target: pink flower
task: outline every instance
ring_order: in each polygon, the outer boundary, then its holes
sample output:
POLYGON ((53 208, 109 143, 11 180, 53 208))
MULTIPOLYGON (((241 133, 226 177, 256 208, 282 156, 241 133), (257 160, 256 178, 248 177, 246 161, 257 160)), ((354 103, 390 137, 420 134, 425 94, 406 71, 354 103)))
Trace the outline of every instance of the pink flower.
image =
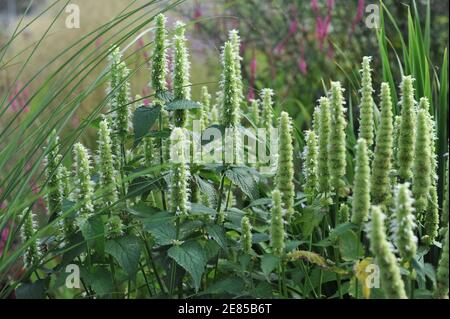
POLYGON ((95 43, 95 47, 98 48, 100 47, 103 42, 103 38, 100 36, 96 38, 95 43))
POLYGON ((301 56, 298 61, 298 66, 301 73, 306 76, 308 72, 307 68, 307 64, 303 56, 301 56))
POLYGON ((20 112, 22 109, 25 113, 29 111, 28 103, 29 95, 29 88, 27 87, 22 87, 22 84, 19 82, 15 84, 15 85, 13 93, 8 96, 8 101, 13 112, 20 112))
POLYGON ((3 249, 5 248, 8 238, 9 234, 9 227, 7 226, 2 230, 0 238, 0 255, 1 257, 3 253, 3 249))
POLYGON ((141 37, 137 40, 136 44, 139 49, 143 47, 144 47, 145 44, 143 38, 141 37))
POLYGON ((255 98, 254 88, 256 76, 256 73, 257 63, 255 51, 253 51, 253 54, 252 59, 250 63, 250 73, 249 88, 248 99, 249 101, 255 98))
POLYGON ((313 11, 316 15, 319 14, 319 9, 317 0, 311 0, 311 6, 313 11))
POLYGON ((278 55, 282 54, 284 51, 285 46, 284 44, 284 40, 280 42, 279 42, 274 49, 274 53, 278 55))
POLYGON ((298 23, 297 19, 295 19, 291 21, 289 29, 289 35, 294 35, 297 31, 298 27, 298 23))
POLYGON ((79 120, 78 116, 74 115, 71 119, 71 126, 74 128, 78 127, 79 123, 79 120))
POLYGON ((358 4, 357 11, 356 15, 352 23, 350 32, 349 36, 350 38, 355 31, 357 23, 358 25, 362 20, 364 12, 365 2, 364 0, 358 0, 358 4))
POLYGON ((145 98, 147 96, 150 94, 149 88, 148 87, 144 87, 142 90, 142 92, 143 98, 144 96, 143 102, 144 106, 148 106, 150 103, 151 102, 149 98, 145 98))

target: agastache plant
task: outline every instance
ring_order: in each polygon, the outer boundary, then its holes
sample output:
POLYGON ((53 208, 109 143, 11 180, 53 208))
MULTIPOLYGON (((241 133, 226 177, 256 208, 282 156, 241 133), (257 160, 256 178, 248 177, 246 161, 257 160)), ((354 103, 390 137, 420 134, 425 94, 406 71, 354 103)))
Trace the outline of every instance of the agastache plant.
POLYGON ((118 198, 117 187, 116 188, 117 182, 117 172, 114 167, 114 156, 112 152, 111 130, 110 130, 107 119, 105 118, 99 123, 99 130, 98 149, 97 160, 99 171, 99 183, 106 206, 109 206, 116 202, 118 198))
POLYGON ((230 127, 236 127, 240 121, 240 100, 238 79, 236 73, 233 46, 231 42, 226 42, 223 48, 221 57, 223 70, 221 82, 220 83, 222 91, 222 125, 227 128, 230 127))
POLYGON ((371 72, 372 70, 370 66, 371 58, 367 56, 363 58, 361 73, 362 75, 360 95, 361 93, 360 112, 360 117, 359 138, 365 138, 368 148, 371 149, 373 143, 374 135, 374 120, 373 115, 374 107, 374 103, 372 95, 373 93, 371 72))
POLYGON ((231 30, 229 33, 229 40, 231 43, 233 52, 234 60, 233 58, 236 77, 238 94, 239 96, 239 103, 243 102, 244 97, 243 88, 242 76, 241 65, 242 57, 240 56, 241 42, 241 41, 238 30, 231 30))
POLYGON ((387 298, 392 299, 407 299, 404 283, 402 280, 400 270, 395 256, 391 250, 390 244, 387 239, 385 227, 385 217, 379 206, 373 206, 371 210, 371 215, 372 219, 370 225, 369 235, 370 239, 370 248, 376 259, 377 265, 379 266, 382 286, 387 298))
POLYGON ((170 155, 170 162, 172 166, 171 171, 170 191, 171 209, 178 215, 188 215, 190 208, 190 188, 189 184, 190 176, 190 172, 188 164, 188 159, 189 153, 186 151, 190 148, 185 146, 187 142, 186 135, 186 131, 181 128, 175 128, 172 132, 170 139, 171 140, 170 155))
POLYGON ((250 102, 250 109, 249 111, 251 119, 256 127, 258 127, 260 123, 260 116, 259 101, 255 99, 252 99, 250 102))
POLYGON ((159 14, 156 18, 155 42, 154 49, 152 55, 152 68, 151 81, 150 85, 153 89, 157 95, 164 93, 167 89, 166 79, 168 70, 167 63, 167 50, 168 46, 167 41, 166 18, 163 14, 159 14))
POLYGON ((304 192, 308 197, 310 201, 317 194, 318 188, 317 160, 318 158, 318 143, 316 135, 314 131, 306 131, 304 135, 305 135, 306 145, 304 149, 302 154, 303 162, 303 173, 305 181, 304 192))
POLYGON ((371 186, 371 195, 372 203, 376 205, 387 205, 390 197, 391 190, 390 175, 392 167, 393 147, 393 139, 392 104, 389 83, 382 83, 380 96, 381 100, 380 105, 381 109, 380 122, 377 130, 375 147, 372 165, 371 186))
POLYGON ((282 112, 279 121, 279 147, 278 162, 276 178, 276 188, 280 191, 285 210, 286 210, 286 220, 290 220, 290 219, 294 213, 294 209, 295 187, 293 182, 294 174, 293 152, 292 137, 292 129, 291 120, 287 112, 282 112))
POLYGON ((273 252, 280 257, 283 254, 285 245, 285 237, 283 213, 282 201, 281 192, 276 189, 272 193, 272 197, 273 205, 271 211, 270 237, 270 241, 273 252))
POLYGON ((357 141, 356 154, 356 162, 353 192, 353 208, 351 222, 357 225, 362 225, 368 218, 370 207, 370 172, 368 151, 366 141, 365 139, 361 138, 357 141))
POLYGON ((401 115, 400 130, 398 138, 398 147, 397 156, 398 174, 403 181, 411 179, 412 175, 412 170, 414 159, 414 151, 416 115, 413 84, 414 80, 411 76, 404 76, 400 86, 401 92, 401 115))
POLYGON ((427 111, 423 109, 419 109, 417 116, 417 132, 416 136, 414 158, 412 171, 413 173, 413 178, 412 189, 415 200, 416 213, 421 216, 428 207, 428 197, 430 192, 431 182, 431 152, 430 145, 431 147, 430 130, 427 111))
POLYGON ((250 221, 248 217, 244 216, 241 221, 241 243, 242 249, 244 253, 250 253, 252 250, 252 227, 250 223, 250 221))
POLYGON ((63 198, 61 181, 62 177, 61 170, 61 161, 62 157, 59 153, 59 138, 56 134, 54 129, 48 139, 47 148, 47 154, 45 157, 46 173, 48 193, 47 194, 47 199, 48 213, 51 215, 60 213, 62 208, 62 200, 63 198))
POLYGON ((209 125, 211 124, 210 121, 209 117, 211 112, 211 96, 208 91, 208 88, 204 85, 201 90, 201 103, 202 107, 201 108, 201 114, 200 118, 202 123, 202 129, 204 129, 209 125))
POLYGON ((328 164, 328 143, 330 132, 330 109, 329 98, 323 97, 319 99, 320 110, 318 126, 319 130, 318 141, 318 151, 317 172, 321 172, 318 175, 318 180, 319 192, 325 194, 329 193, 330 191, 329 171, 328 164))
MULTIPOLYGON (((179 21, 175 25, 174 48, 174 52, 175 56, 173 76, 174 90, 174 98, 178 100, 190 100, 191 96, 190 91, 190 69, 189 54, 186 46, 185 29, 185 24, 179 21)), ((185 127, 187 116, 187 110, 176 110, 174 113, 174 122, 176 127, 185 127)))
POLYGON ((74 147, 73 155, 74 159, 74 167, 75 175, 74 173, 75 199, 79 206, 78 211, 77 222, 80 227, 93 215, 94 208, 93 205, 93 183, 91 180, 91 163, 88 151, 81 143, 76 143, 74 147))
POLYGON ((328 138, 328 166, 330 177, 330 182, 335 191, 337 196, 341 197, 346 195, 347 192, 343 178, 346 172, 346 132, 345 134, 347 123, 345 117, 346 110, 344 107, 345 102, 343 96, 343 92, 344 90, 339 82, 331 82, 330 103, 331 114, 330 131, 328 138))
POLYGON ((265 129, 268 131, 273 127, 273 97, 274 93, 272 89, 266 88, 261 90, 262 110, 262 114, 261 118, 262 124, 263 124, 265 129))
POLYGON ((21 216, 23 223, 20 229, 20 232, 22 243, 27 245, 25 249, 23 260, 26 268, 29 268, 37 265, 40 260, 41 256, 41 250, 39 246, 38 240, 31 240, 35 234, 37 230, 37 223, 34 215, 31 209, 26 208, 22 213, 21 216))
POLYGON ((405 183, 398 186, 396 190, 396 195, 394 201, 394 217, 392 221, 392 231, 395 237, 395 244, 404 262, 410 262, 415 257, 417 249, 417 239, 414 233, 416 227, 413 204, 414 200, 409 189, 409 184, 405 183))

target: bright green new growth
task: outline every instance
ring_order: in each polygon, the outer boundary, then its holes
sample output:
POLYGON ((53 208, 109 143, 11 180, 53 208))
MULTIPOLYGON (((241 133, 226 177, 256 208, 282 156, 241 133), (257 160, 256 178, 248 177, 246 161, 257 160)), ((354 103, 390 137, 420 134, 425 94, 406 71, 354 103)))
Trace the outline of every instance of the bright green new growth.
POLYGON ((416 114, 414 97, 413 78, 410 76, 404 76, 400 86, 401 92, 401 115, 400 130, 398 138, 398 151, 397 155, 398 173, 401 179, 406 180, 410 179, 412 176, 412 169, 414 158, 415 127, 415 120, 416 114))
POLYGON ((360 113, 360 117, 359 138, 365 138, 368 148, 370 149, 373 143, 374 135, 374 120, 373 116, 374 106, 374 101, 372 95, 374 91, 372 86, 371 67, 370 68, 371 57, 365 56, 363 59, 361 72, 362 76, 360 93, 361 93, 360 113))
POLYGON ((176 128, 172 131, 170 139, 171 143, 170 150, 170 163, 172 164, 170 193, 171 205, 171 209, 178 215, 187 215, 190 209, 190 204, 189 200, 190 192, 190 173, 188 164, 188 158, 189 154, 186 152, 190 148, 185 146, 187 142, 184 129, 180 128, 176 128))
MULTIPOLYGON (((179 21, 175 25, 174 48, 174 70, 173 74, 174 92, 174 98, 178 100, 190 100, 190 94, 190 69, 189 54, 186 46, 185 29, 185 24, 179 21)), ((187 114, 187 110, 176 110, 174 113, 174 118, 175 126, 182 127, 186 124, 187 114)))
POLYGON ((283 111, 280 116, 279 121, 279 150, 277 171, 276 178, 276 187, 281 193, 282 200, 284 207, 286 210, 286 218, 288 221, 294 212, 295 187, 293 182, 294 176, 293 155, 292 134, 291 136, 292 129, 291 120, 288 113, 283 111))
POLYGON ((376 144, 374 153, 374 157, 372 165, 371 188, 371 195, 372 203, 378 205, 387 204, 390 198, 390 174, 392 166, 393 144, 392 104, 389 85, 388 83, 382 83, 381 88, 381 117, 376 136, 376 144))
POLYGON ((231 30, 229 33, 229 40, 231 43, 233 50, 234 60, 233 58, 237 84, 237 88, 239 96, 239 104, 243 101, 244 97, 243 92, 243 84, 242 79, 241 64, 242 58, 240 55, 241 40, 239 34, 238 30, 231 30))
POLYGON ((439 262, 437 271, 436 276, 436 285, 434 295, 435 298, 442 299, 449 299, 449 289, 449 231, 447 227, 447 229, 444 240, 441 258, 439 262))
MULTIPOLYGON (((35 234, 37 230, 37 224, 35 220, 35 217, 32 211, 27 208, 22 212, 21 219, 24 221, 20 229, 20 233, 21 239, 23 244, 26 244, 35 234)), ((24 264, 26 268, 32 267, 37 265, 39 261, 41 256, 41 252, 38 241, 34 240, 29 243, 25 250, 24 255, 24 264)))
POLYGON ((400 269, 397 263, 395 255, 392 253, 386 234, 384 223, 385 217, 378 206, 372 206, 372 218, 370 226, 370 248, 375 257, 380 270, 380 274, 382 286, 388 299, 407 299, 404 284, 401 277, 400 269))
POLYGON ((283 255, 285 245, 284 238, 285 234, 284 230, 283 209, 282 205, 281 194, 279 190, 275 189, 272 193, 273 206, 271 210, 270 240, 271 246, 274 253, 279 256, 283 255))
POLYGON ((230 42, 226 42, 223 48, 221 59, 222 59, 222 65, 223 69, 222 78, 220 83, 222 91, 222 110, 223 114, 222 123, 223 127, 236 127, 240 122, 240 100, 238 79, 236 75, 233 46, 230 42))
POLYGON ((264 125, 264 128, 269 131, 273 126, 273 97, 274 93, 272 89, 266 88, 265 88, 261 90, 262 110, 262 115, 261 117, 262 125, 264 125))
POLYGON ((305 135, 306 145, 303 152, 302 156, 303 160, 304 184, 304 191, 307 196, 311 199, 317 194, 318 188, 317 168, 318 148, 318 144, 316 134, 312 131, 306 131, 304 135, 305 135))
POLYGON ((349 222, 350 218, 350 210, 347 204, 343 203, 340 206, 338 214, 339 218, 338 219, 339 224, 341 224, 349 222))
POLYGON ((370 172, 368 151, 365 139, 361 138, 358 141, 356 151, 356 164, 355 171, 353 195, 352 215, 351 222, 357 225, 362 225, 367 219, 369 215, 370 205, 370 172))
POLYGON ((330 190, 329 174, 328 165, 328 143, 330 128, 330 110, 329 99, 325 97, 321 97, 319 100, 320 109, 319 116, 320 119, 318 123, 319 130, 318 141, 318 151, 317 172, 319 172, 318 177, 319 193, 328 193, 330 190))
POLYGON ((341 86, 340 82, 331 82, 330 106, 331 110, 330 132, 328 138, 328 163, 330 178, 330 185, 334 188, 336 195, 342 197, 346 195, 345 183, 343 179, 346 172, 346 132, 345 132, 347 124, 345 117, 345 113, 346 109, 344 107, 345 102, 343 96, 344 89, 341 86))
POLYGON ((317 137, 319 136, 320 132, 320 107, 318 107, 316 106, 314 110, 312 124, 312 129, 317 137))
POLYGON ((396 191, 394 206, 395 219, 392 224, 393 228, 393 233, 395 237, 395 243, 404 262, 410 262, 415 257, 417 249, 417 239, 414 233, 416 226, 415 221, 412 195, 409 189, 409 183, 399 185, 396 191))
POLYGON ((98 156, 99 180, 99 185, 104 199, 107 207, 108 206, 116 202, 118 198, 117 190, 116 186, 117 182, 116 177, 116 171, 114 167, 114 160, 112 152, 112 143, 110 134, 111 134, 108 124, 108 120, 104 119, 99 124, 98 156))
POLYGON ((415 200, 415 206, 418 214, 420 215, 428 208, 428 197, 430 193, 431 181, 431 151, 430 147, 431 143, 429 121, 427 111, 420 109, 417 116, 417 130, 415 146, 413 170, 413 178, 412 189, 415 200))
POLYGON ((201 124, 202 129, 204 129, 209 125, 211 124, 209 118, 209 116, 211 112, 211 96, 208 91, 208 88, 204 85, 201 90, 201 105, 202 103, 201 112, 201 116, 200 118, 202 123, 201 124))
POLYGON ((167 67, 167 43, 166 18, 163 14, 159 14, 156 18, 155 43, 154 49, 152 55, 152 65, 151 86, 157 94, 162 93, 167 90, 166 78, 168 70, 167 67))
POLYGON ((241 231, 242 229, 241 236, 241 241, 242 249, 244 253, 250 253, 252 250, 252 231, 251 233, 252 228, 249 220, 248 217, 244 216, 241 221, 241 231))
POLYGON ((250 116, 252 121, 256 128, 257 127, 258 127, 260 123, 260 117, 259 102, 258 100, 252 99, 250 102, 250 116))
POLYGON ((62 188, 61 179, 62 178, 61 169, 62 166, 60 164, 62 157, 59 153, 59 138, 56 134, 54 129, 48 139, 47 148, 47 154, 45 157, 45 171, 47 180, 47 184, 48 192, 46 197, 47 201, 48 211, 49 215, 57 214, 61 212, 62 206, 63 192, 62 188))
POLYGON ((438 236, 439 232, 439 209, 437 189, 436 187, 431 187, 429 197, 429 203, 427 211, 424 217, 424 235, 421 240, 427 245, 432 245, 435 240, 438 236))
POLYGON ((93 183, 91 180, 90 171, 91 173, 91 165, 89 157, 88 151, 80 142, 74 145, 74 158, 75 182, 74 180, 75 188, 75 201, 79 204, 78 211, 77 221, 80 228, 92 215, 94 210, 92 201, 93 199, 93 183))

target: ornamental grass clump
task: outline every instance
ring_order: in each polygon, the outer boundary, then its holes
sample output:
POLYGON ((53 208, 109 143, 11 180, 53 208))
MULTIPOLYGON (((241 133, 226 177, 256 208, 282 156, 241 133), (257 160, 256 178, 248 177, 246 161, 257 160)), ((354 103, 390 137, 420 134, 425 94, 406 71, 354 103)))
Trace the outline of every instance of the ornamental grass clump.
POLYGON ((393 124, 392 103, 390 89, 388 83, 381 83, 380 104, 381 109, 380 122, 377 130, 376 141, 372 165, 371 186, 371 195, 372 203, 376 205, 388 205, 391 192, 391 187, 390 176, 392 168, 393 146, 393 124))
POLYGON ((401 277, 400 269, 397 263, 395 255, 392 253, 392 249, 387 239, 385 227, 385 217, 380 208, 376 206, 372 206, 371 215, 371 220, 369 233, 370 243, 370 248, 375 257, 380 273, 382 287, 387 298, 392 299, 407 299, 404 283, 401 277))
POLYGON ((295 187, 293 182, 294 176, 293 152, 292 130, 291 120, 287 112, 282 112, 279 121, 279 140, 278 138, 279 148, 278 161, 276 177, 276 188, 280 191, 283 205, 286 211, 286 220, 290 220, 290 219, 294 213, 294 209, 295 187))

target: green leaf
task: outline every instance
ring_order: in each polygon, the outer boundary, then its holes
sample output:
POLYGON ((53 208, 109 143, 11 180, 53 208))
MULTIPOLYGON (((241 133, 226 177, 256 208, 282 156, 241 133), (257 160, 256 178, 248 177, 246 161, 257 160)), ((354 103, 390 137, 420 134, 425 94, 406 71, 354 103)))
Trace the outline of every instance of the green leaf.
POLYGON ((170 257, 190 274, 193 280, 196 291, 199 289, 201 280, 207 260, 203 248, 199 243, 195 241, 189 241, 179 246, 175 246, 171 247, 168 251, 168 256, 170 257))
POLYGON ((213 217, 216 215, 216 211, 213 209, 204 205, 197 203, 191 203, 191 214, 198 215, 209 215, 213 217))
POLYGON ((189 100, 182 99, 180 100, 176 100, 169 103, 165 106, 165 109, 169 111, 180 110, 197 109, 201 107, 201 105, 197 102, 189 100))
POLYGON ((174 96, 172 92, 168 91, 163 91, 161 92, 157 92, 155 95, 156 98, 165 102, 169 102, 173 100, 174 98, 174 96))
POLYGON ((214 187, 211 183, 209 183, 202 179, 199 175, 195 174, 194 175, 194 179, 201 193, 206 195, 208 200, 208 204, 214 208, 217 204, 217 196, 216 191, 214 187))
POLYGON ((100 297, 104 297, 110 294, 114 291, 113 283, 113 279, 111 273, 104 267, 98 266, 94 266, 89 269, 82 269, 81 275, 88 285, 92 287, 96 294, 100 297))
POLYGON ((271 254, 266 254, 262 256, 261 261, 261 268, 263 273, 268 280, 270 273, 279 266, 280 259, 276 256, 271 254))
POLYGON ((155 106, 151 107, 140 107, 135 110, 133 117, 134 141, 134 146, 137 146, 144 136, 148 134, 150 129, 158 118, 159 114, 161 110, 161 106, 155 106))
POLYGON ((138 269, 138 266, 141 253, 141 247, 139 239, 132 235, 124 237, 107 241, 105 249, 107 253, 114 257, 115 259, 121 267, 131 278, 135 275, 138 269))
POLYGON ((219 225, 210 225, 206 227, 206 229, 207 233, 215 240, 224 251, 227 251, 227 242, 225 232, 223 227, 219 225))
POLYGON ((19 286, 16 290, 15 294, 17 299, 44 299, 45 297, 45 291, 47 290, 50 279, 48 276, 47 278, 43 279, 36 280, 35 282, 31 283, 24 283, 19 286))
POLYGON ((128 207, 126 210, 131 214, 139 218, 148 218, 157 213, 160 212, 159 209, 151 206, 149 206, 143 202, 139 202, 131 207, 128 207))
POLYGON ((156 189, 161 188, 163 179, 159 176, 155 178, 144 176, 138 176, 132 180, 128 188, 127 198, 131 198, 135 197, 140 196, 144 199, 149 195, 152 190, 156 189))
POLYGON ((101 216, 94 216, 82 225, 81 230, 83 236, 87 242, 89 248, 93 249, 95 248, 100 255, 104 255, 105 245, 105 229, 103 221, 101 216))
POLYGON ((303 211, 300 220, 302 232, 304 237, 307 238, 310 236, 315 228, 320 225, 321 222, 325 215, 325 213, 321 210, 316 207, 306 207, 303 211))
POLYGON ((209 261, 213 258, 216 257, 220 250, 220 246, 216 243, 216 241, 209 240, 204 242, 203 247, 205 255, 206 260, 209 261))
POLYGON ((339 249, 342 258, 346 261, 352 261, 360 259, 364 254, 363 245, 357 237, 356 233, 351 230, 347 230, 346 232, 342 233, 339 237, 339 249))
POLYGON ((229 277, 215 283, 208 288, 206 292, 208 294, 219 294, 240 295, 245 289, 245 283, 241 278, 235 277, 229 277))
POLYGON ((150 217, 141 220, 143 224, 143 227, 145 231, 151 231, 151 230, 160 226, 174 221, 175 218, 174 215, 168 212, 160 212, 156 213, 150 217))
POLYGON ((157 244, 163 246, 172 244, 173 242, 176 238, 176 230, 172 223, 167 223, 158 226, 158 227, 152 228, 148 231, 153 235, 157 244))
POLYGON ((237 186, 252 200, 254 200, 259 197, 259 191, 257 183, 257 178, 258 174, 254 169, 246 167, 232 167, 225 172, 226 177, 229 179, 237 186))

